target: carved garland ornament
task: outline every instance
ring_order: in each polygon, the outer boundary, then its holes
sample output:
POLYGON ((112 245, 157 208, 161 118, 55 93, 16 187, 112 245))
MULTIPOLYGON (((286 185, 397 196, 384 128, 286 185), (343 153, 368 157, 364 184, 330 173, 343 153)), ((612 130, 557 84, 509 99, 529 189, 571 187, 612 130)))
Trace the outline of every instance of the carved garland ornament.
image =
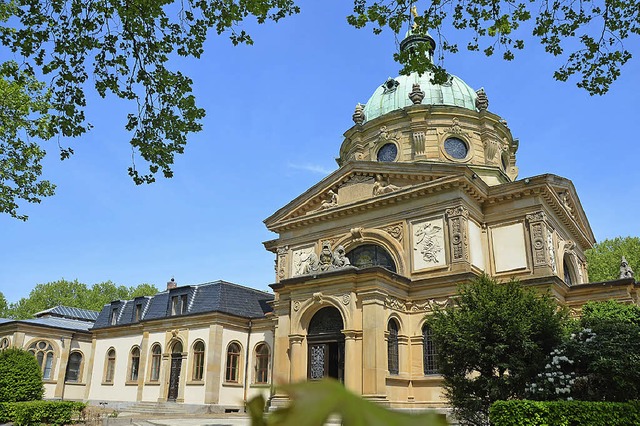
POLYGON ((279 247, 277 250, 277 269, 278 277, 281 279, 285 278, 286 270, 286 257, 289 247, 287 246, 283 246, 285 247, 279 247))
POLYGON ((553 249, 553 244, 552 235, 547 231, 546 218, 546 214, 542 211, 538 211, 525 216, 526 221, 529 223, 529 230, 531 238, 533 257, 534 263, 534 267, 541 267, 550 265, 555 273, 555 255, 553 249))
POLYGON ((468 132, 465 131, 459 123, 459 121, 457 117, 453 117, 452 121, 452 125, 448 128, 441 130, 440 129, 438 133, 442 135, 446 134, 450 134, 468 136, 468 132))
POLYGON ((454 303, 454 299, 450 297, 445 297, 447 298, 430 299, 423 301, 414 303, 410 311, 417 312, 430 312, 436 309, 445 307, 450 306, 454 303))

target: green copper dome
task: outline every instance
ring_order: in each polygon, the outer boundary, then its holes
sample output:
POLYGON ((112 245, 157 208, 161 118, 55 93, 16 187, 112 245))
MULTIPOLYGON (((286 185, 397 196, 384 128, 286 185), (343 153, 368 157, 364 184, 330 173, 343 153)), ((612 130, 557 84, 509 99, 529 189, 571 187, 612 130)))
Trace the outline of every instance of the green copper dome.
POLYGON ((424 92, 425 96, 421 103, 427 105, 440 105, 455 106, 476 111, 476 92, 461 79, 452 75, 447 83, 439 85, 430 83, 431 75, 427 74, 420 76, 416 72, 406 76, 399 76, 393 79, 389 79, 379 86, 364 107, 365 120, 369 121, 392 111, 413 105, 413 103, 408 97, 413 88, 413 84, 420 84, 420 90, 424 92))

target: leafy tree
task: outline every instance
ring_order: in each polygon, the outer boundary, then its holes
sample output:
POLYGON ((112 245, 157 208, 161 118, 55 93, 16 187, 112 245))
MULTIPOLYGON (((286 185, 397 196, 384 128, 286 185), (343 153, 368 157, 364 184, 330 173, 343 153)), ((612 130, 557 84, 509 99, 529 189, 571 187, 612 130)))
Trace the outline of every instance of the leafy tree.
POLYGON ((154 285, 144 284, 134 287, 119 286, 110 281, 95 284, 90 288, 77 280, 71 281, 62 279, 55 281, 38 285, 30 292, 29 297, 20 299, 17 303, 10 305, 9 316, 16 319, 25 319, 32 318, 35 313, 60 305, 98 311, 106 304, 114 300, 125 300, 144 295, 154 295, 159 291, 154 285))
MULTIPOLYGON (((9 190, 0 191, 0 211, 24 220, 28 217, 17 213, 18 201, 39 202, 42 198, 53 194, 54 186, 41 178, 41 166, 44 150, 34 142, 24 142, 28 136, 45 140, 55 135, 65 138, 81 136, 91 128, 85 117, 86 95, 90 81, 100 96, 114 95, 132 103, 125 128, 132 133, 130 143, 137 156, 127 171, 136 184, 153 182, 158 174, 171 178, 174 156, 183 152, 189 134, 201 130, 204 110, 197 106, 190 77, 170 68, 170 58, 178 56, 200 58, 208 33, 212 28, 217 34, 228 33, 232 43, 253 43, 250 35, 240 28, 245 20, 253 19, 259 23, 276 21, 300 11, 294 0, 243 0, 211 1, 199 0, 150 2, 142 0, 92 2, 77 0, 8 0, 0 3, 0 42, 21 65, 10 62, 0 68, 0 73, 7 86, 18 84, 0 114, 0 122, 9 122, 9 136, 0 133, 0 159, 6 163, 0 183, 9 190), (147 170, 136 167, 136 160, 142 160, 147 170), (36 78, 47 79, 47 88, 37 82, 36 78), (26 102, 13 101, 26 95, 31 99, 26 102)), ((564 57, 567 61, 553 76, 564 81, 575 75, 579 85, 592 94, 603 94, 620 74, 621 67, 633 56, 623 43, 640 32, 637 2, 620 0, 585 2, 566 0, 514 1, 433 1, 414 19, 409 11, 416 1, 396 0, 354 0, 354 13, 346 18, 357 29, 372 24, 376 34, 387 26, 398 35, 412 23, 416 35, 431 30, 442 40, 441 34, 454 30, 470 30, 471 36, 466 48, 489 55, 502 49, 502 56, 509 61, 524 46, 523 23, 533 23, 532 32, 550 54, 564 57)), ((442 83, 448 78, 443 68, 427 60, 427 45, 423 44, 413 50, 394 55, 403 66, 402 73, 433 71, 435 81, 442 83)), ((443 40, 439 45, 444 50, 456 52, 459 45, 443 40)), ((74 149, 59 145, 61 159, 69 157, 74 149)))
POLYGON ((9 305, 3 293, 1 291, 0 293, 0 318, 4 318, 8 317, 9 313, 9 305))
POLYGON ((583 313, 576 328, 557 349, 552 352, 547 364, 547 370, 536 379, 530 387, 530 396, 535 399, 577 399, 581 400, 621 402, 640 399, 640 307, 636 305, 624 305, 615 301, 589 302, 583 307, 583 313))
POLYGON ((598 282, 618 279, 620 271, 620 264, 622 256, 625 256, 630 266, 636 273, 640 273, 640 237, 617 237, 613 239, 606 239, 597 244, 592 248, 585 252, 588 264, 589 278, 591 282, 598 282))
MULTIPOLYGON (((16 218, 25 220, 26 216, 18 214, 18 201, 23 200, 34 203, 39 203, 42 198, 53 194, 54 186, 46 180, 39 180, 41 173, 41 161, 46 153, 33 139, 48 140, 53 134, 48 113, 49 105, 49 92, 30 73, 20 70, 16 62, 8 61, 0 65, 0 103, 0 213, 6 213, 16 218)), ((0 7, 0 22, 2 19, 3 3, 0 7)))
MULTIPOLYGON (((442 40, 442 33, 451 32, 450 27, 456 30, 467 30, 472 34, 465 48, 471 51, 481 51, 488 56, 500 51, 504 60, 513 60, 517 51, 525 48, 524 33, 530 29, 533 36, 539 39, 546 52, 554 56, 559 56, 566 61, 554 74, 555 80, 566 81, 575 75, 578 79, 577 86, 585 89, 592 95, 605 93, 620 74, 621 68, 633 55, 624 44, 628 38, 640 35, 640 10, 636 1, 609 1, 575 2, 570 0, 512 1, 503 0, 485 1, 434 1, 423 3, 401 0, 354 0, 354 13, 347 18, 350 23, 359 28, 372 24, 374 33, 379 33, 387 26, 397 34, 401 33, 412 20, 409 11, 414 4, 427 7, 420 15, 416 14, 413 33, 420 35, 432 30, 442 40)), ((437 71, 436 76, 443 83, 447 77, 441 68, 430 63, 423 54, 407 51, 394 56, 404 66, 402 73, 413 71, 437 71)), ((445 39, 439 44, 444 51, 457 52, 460 46, 445 39)), ((423 46, 420 53, 425 53, 427 47, 423 46)))
POLYGON ((44 388, 40 366, 32 354, 24 350, 16 348, 9 348, 0 351, 0 402, 13 402, 38 400, 42 399, 44 392, 44 388))
MULTIPOLYGON (((16 57, 20 58, 21 68, 11 62, 0 68, 5 84, 20 83, 14 90, 20 96, 7 98, 11 101, 0 112, 0 123, 10 122, 9 130, 27 135, 22 137, 0 134, 0 158, 9 164, 1 183, 14 191, 0 191, 2 211, 22 219, 27 217, 16 213, 17 201, 38 202, 40 198, 53 194, 53 186, 47 181, 38 181, 44 149, 21 140, 38 130, 35 135, 44 140, 51 136, 78 137, 90 129, 84 114, 87 84, 90 80, 98 94, 104 98, 108 93, 131 102, 132 109, 127 115, 126 129, 132 133, 131 146, 148 165, 148 171, 140 172, 134 162, 127 171, 136 184, 154 182, 157 172, 171 178, 174 156, 183 152, 189 133, 200 131, 205 111, 197 106, 192 91, 192 80, 179 71, 171 70, 168 65, 170 56, 200 57, 209 30, 214 29, 217 34, 230 33, 231 42, 253 44, 250 35, 238 28, 245 19, 252 18, 261 24, 269 20, 277 21, 300 10, 292 0, 261 0, 213 2, 198 0, 179 2, 168 0, 153 2, 141 0, 91 2, 79 0, 12 0, 0 2, 0 43, 16 57), (35 79, 42 76, 51 82, 41 98, 42 86, 35 79), (16 101, 25 96, 31 97, 31 102, 21 103, 16 101)), ((73 148, 60 146, 61 159, 69 157, 73 152, 73 148)))
POLYGON ((466 424, 487 425, 489 408, 494 401, 525 397, 526 386, 544 367, 547 355, 560 342, 566 315, 548 295, 540 295, 529 289, 525 289, 515 280, 505 283, 499 283, 485 275, 477 279, 469 285, 461 287, 454 306, 438 309, 428 320, 438 352, 439 371, 443 375, 445 394, 459 419, 466 424))

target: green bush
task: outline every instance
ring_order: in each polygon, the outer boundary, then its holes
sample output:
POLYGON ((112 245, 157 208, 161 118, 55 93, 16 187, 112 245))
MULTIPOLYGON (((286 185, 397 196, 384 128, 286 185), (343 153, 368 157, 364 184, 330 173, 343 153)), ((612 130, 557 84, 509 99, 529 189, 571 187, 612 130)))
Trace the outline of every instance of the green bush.
POLYGON ((13 422, 15 426, 19 426, 36 425, 44 423, 54 425, 61 425, 69 424, 80 416, 81 411, 85 408, 86 404, 80 402, 62 401, 32 401, 26 402, 0 403, 0 423, 13 422))
POLYGON ((497 401, 490 408, 490 421, 492 426, 627 426, 640 424, 640 402, 636 401, 625 403, 577 401, 543 401, 512 400, 508 401, 497 401))
POLYGON ((0 402, 12 402, 41 400, 44 393, 44 387, 40 368, 34 356, 30 353, 21 349, 14 348, 11 348, 0 351, 0 402))

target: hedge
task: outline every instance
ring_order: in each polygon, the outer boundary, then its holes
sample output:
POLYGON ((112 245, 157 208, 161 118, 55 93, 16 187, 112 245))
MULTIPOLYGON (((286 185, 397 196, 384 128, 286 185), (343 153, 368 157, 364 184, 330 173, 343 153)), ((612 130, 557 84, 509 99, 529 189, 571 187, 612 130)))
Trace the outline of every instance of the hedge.
POLYGON ((508 401, 497 401, 490 407, 490 422, 492 426, 619 426, 640 425, 640 401, 634 401, 625 403, 578 401, 543 401, 512 400, 508 401))
POLYGON ((86 404, 80 402, 62 401, 32 401, 28 402, 10 402, 0 403, 0 423, 13 422, 15 426, 37 425, 40 424, 62 425, 69 424, 80 416, 81 411, 85 408, 86 404))

